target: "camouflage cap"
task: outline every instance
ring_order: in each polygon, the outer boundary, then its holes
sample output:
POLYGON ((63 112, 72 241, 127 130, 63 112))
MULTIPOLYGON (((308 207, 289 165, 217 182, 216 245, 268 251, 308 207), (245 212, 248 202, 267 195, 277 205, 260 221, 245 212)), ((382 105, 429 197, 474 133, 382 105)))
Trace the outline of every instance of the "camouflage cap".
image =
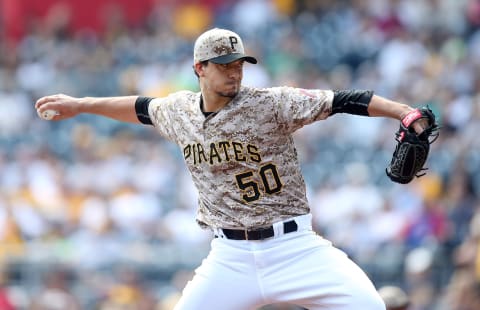
POLYGON ((214 63, 223 64, 229 63, 241 59, 253 64, 257 64, 257 60, 254 57, 245 55, 243 43, 239 35, 229 30, 217 28, 215 28, 202 33, 197 39, 194 46, 194 63, 208 60, 214 63))

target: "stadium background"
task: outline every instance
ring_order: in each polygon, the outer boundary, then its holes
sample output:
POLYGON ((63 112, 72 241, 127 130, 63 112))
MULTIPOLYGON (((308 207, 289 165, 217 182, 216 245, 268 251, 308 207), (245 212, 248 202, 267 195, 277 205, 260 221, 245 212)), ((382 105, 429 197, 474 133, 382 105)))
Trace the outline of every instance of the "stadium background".
POLYGON ((19 309, 75 309, 74 302, 82 309, 170 309, 178 293, 208 250, 209 234, 195 226, 196 195, 177 147, 159 138, 152 128, 128 125, 87 115, 59 123, 38 120, 32 104, 41 96, 59 92, 79 96, 105 96, 138 94, 160 96, 179 89, 199 89, 191 67, 193 38, 212 25, 231 28, 242 35, 248 49, 261 61, 257 66, 245 65, 244 84, 256 86, 290 85, 306 88, 365 88, 413 106, 429 105, 441 119, 441 136, 432 148, 428 174, 404 187, 390 182, 384 172, 394 147, 395 121, 341 115, 300 130, 296 137, 315 220, 315 229, 347 252, 367 272, 378 287, 393 284, 404 288, 413 300, 412 309, 480 309, 480 138, 480 0, 368 0, 360 1, 228 0, 124 0, 120 1, 0 0, 0 275, 0 308, 8 310, 7 299, 19 309))

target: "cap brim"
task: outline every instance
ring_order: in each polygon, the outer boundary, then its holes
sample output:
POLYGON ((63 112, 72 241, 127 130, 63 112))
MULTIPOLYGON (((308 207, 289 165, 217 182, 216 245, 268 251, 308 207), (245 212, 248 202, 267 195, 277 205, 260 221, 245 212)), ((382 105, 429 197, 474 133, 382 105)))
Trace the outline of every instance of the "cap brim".
POLYGON ((217 57, 208 60, 211 62, 218 64, 227 64, 237 60, 242 59, 252 64, 257 64, 257 59, 251 56, 248 56, 242 53, 232 53, 234 54, 230 54, 217 57))

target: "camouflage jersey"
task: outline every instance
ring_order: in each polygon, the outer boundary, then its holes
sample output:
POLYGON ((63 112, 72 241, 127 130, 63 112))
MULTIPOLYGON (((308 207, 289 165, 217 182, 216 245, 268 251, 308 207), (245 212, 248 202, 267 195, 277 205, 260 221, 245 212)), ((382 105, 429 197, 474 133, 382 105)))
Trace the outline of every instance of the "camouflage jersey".
POLYGON ((206 117, 202 112, 200 106, 201 94, 188 91, 180 91, 163 98, 156 98, 149 104, 149 117, 161 135, 179 145, 183 152, 183 156, 199 194, 199 205, 197 220, 201 227, 230 228, 259 228, 283 219, 308 213, 309 208, 306 196, 306 187, 300 168, 292 136, 293 132, 305 125, 329 117, 332 108, 333 92, 322 90, 309 90, 287 87, 280 87, 261 89, 242 86, 238 95, 219 111, 206 117))

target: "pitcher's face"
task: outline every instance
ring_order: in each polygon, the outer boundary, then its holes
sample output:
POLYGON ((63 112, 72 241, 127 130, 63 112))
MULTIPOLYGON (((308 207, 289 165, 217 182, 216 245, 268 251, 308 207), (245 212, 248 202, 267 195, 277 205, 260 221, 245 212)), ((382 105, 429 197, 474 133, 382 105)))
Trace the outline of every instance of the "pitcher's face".
POLYGON ((213 92, 220 96, 232 98, 236 96, 240 89, 241 83, 243 76, 243 68, 244 60, 240 59, 230 63, 224 64, 218 64, 210 62, 207 66, 203 66, 203 72, 202 76, 205 82, 204 85, 208 87, 209 91, 213 92))

